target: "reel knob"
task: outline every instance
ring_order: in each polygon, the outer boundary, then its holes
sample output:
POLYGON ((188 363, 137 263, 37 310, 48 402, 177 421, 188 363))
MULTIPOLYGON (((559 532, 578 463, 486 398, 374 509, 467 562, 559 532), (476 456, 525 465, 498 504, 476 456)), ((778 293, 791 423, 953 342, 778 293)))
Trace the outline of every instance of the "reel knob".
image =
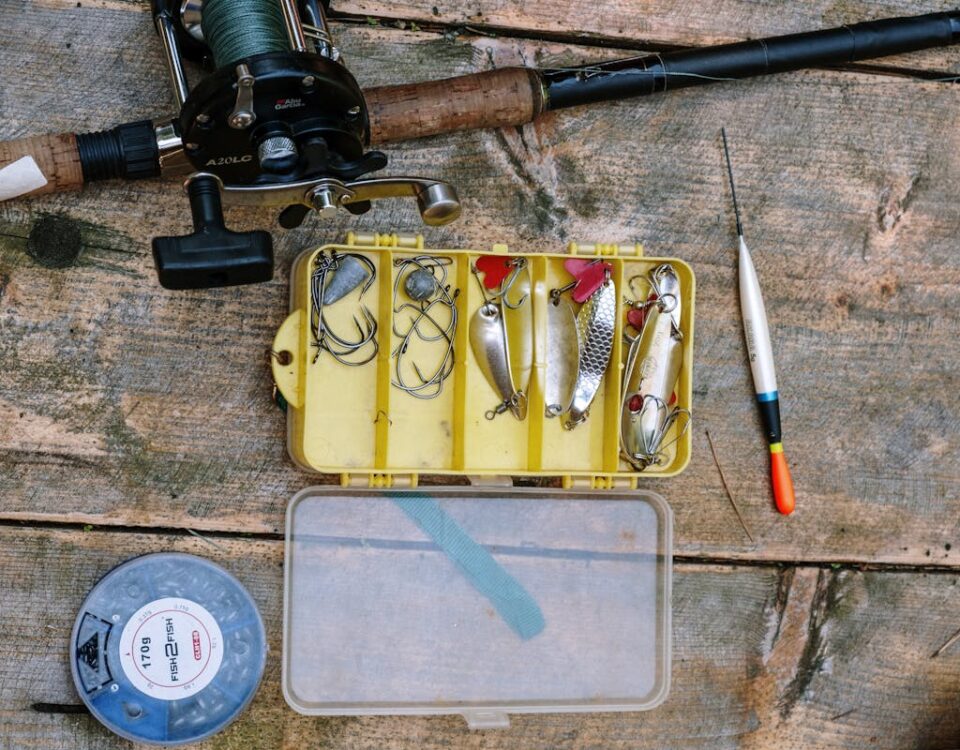
POLYGON ((417 193, 417 201, 419 210, 424 223, 430 226, 441 226, 451 222, 458 218, 461 213, 461 206, 458 195, 454 187, 448 183, 437 181, 417 193))
POLYGON ((299 154, 295 143, 291 138, 281 135, 274 135, 263 140, 258 147, 258 160, 263 170, 274 174, 284 174, 295 167, 299 158, 299 154))
POLYGON ((271 281, 273 274, 273 252, 271 235, 266 231, 234 232, 226 229, 223 215, 220 180, 214 176, 201 173, 189 179, 187 186, 195 232, 190 235, 179 237, 157 237, 152 242, 155 263, 161 286, 173 290, 210 288, 271 281))
POLYGON ((335 219, 338 213, 339 202, 337 197, 331 189, 320 189, 312 197, 312 201, 313 207, 320 217, 326 220, 335 219))

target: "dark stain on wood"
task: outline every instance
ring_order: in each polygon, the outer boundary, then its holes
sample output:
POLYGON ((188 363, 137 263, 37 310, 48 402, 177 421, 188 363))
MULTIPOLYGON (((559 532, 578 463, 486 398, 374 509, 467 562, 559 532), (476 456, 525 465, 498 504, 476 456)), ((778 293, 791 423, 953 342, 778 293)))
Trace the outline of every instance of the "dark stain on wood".
POLYGON ((774 603, 774 610, 776 618, 776 624, 770 644, 771 652, 779 639, 785 613, 796 571, 794 567, 787 567, 780 570, 778 577, 778 583, 774 603))
POLYGON ((50 714, 88 714, 89 710, 86 706, 78 704, 50 703, 39 702, 31 704, 31 709, 37 713, 50 714))
POLYGON ((80 224, 69 217, 53 214, 46 214, 34 223, 27 240, 27 252, 37 263, 46 268, 57 269, 68 268, 76 263, 83 248, 83 243, 80 224))
MULTIPOLYGON (((509 163, 517 177, 530 189, 536 190, 540 187, 536 179, 529 170, 526 163, 515 154, 502 129, 499 129, 493 132, 497 142, 501 147, 509 163)), ((525 147, 526 154, 529 154, 525 141, 522 141, 525 147)), ((522 128, 515 128, 517 132, 522 133, 522 128)))
POLYGON ((788 719, 795 706, 803 699, 806 691, 825 663, 827 641, 825 637, 824 627, 840 600, 841 580, 836 572, 822 569, 818 575, 815 592, 812 600, 805 646, 796 667, 794 676, 783 693, 778 704, 782 720, 788 719))

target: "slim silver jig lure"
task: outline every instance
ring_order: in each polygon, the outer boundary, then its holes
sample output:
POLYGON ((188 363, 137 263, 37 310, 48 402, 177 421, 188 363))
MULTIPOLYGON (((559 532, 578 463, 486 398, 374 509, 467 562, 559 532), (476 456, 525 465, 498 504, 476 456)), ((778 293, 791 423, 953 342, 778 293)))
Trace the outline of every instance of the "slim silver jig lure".
POLYGON ((568 299, 558 294, 551 294, 551 300, 547 306, 546 347, 546 362, 544 392, 546 416, 550 418, 559 417, 568 410, 573 399, 576 378, 580 357, 580 344, 576 316, 572 305, 568 299))
POLYGON ((532 286, 529 269, 525 259, 518 258, 506 261, 510 266, 509 273, 502 281, 494 293, 490 294, 479 273, 485 273, 475 265, 471 270, 480 287, 484 302, 470 320, 470 343, 477 363, 491 387, 501 400, 499 404, 485 413, 486 418, 491 419, 510 410, 517 420, 525 420, 527 413, 527 390, 533 367, 533 315, 530 297, 532 286))

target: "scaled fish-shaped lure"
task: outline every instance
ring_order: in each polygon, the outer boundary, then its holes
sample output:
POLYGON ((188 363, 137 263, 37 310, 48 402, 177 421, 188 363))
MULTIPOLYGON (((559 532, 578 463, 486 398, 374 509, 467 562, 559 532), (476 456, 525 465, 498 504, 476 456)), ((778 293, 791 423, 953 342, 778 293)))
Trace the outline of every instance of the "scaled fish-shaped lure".
POLYGON ((577 315, 577 330, 579 342, 579 362, 573 397, 564 425, 568 429, 572 429, 587 419, 590 407, 597 394, 610 361, 615 333, 617 309, 617 293, 614 283, 608 278, 584 303, 577 315))

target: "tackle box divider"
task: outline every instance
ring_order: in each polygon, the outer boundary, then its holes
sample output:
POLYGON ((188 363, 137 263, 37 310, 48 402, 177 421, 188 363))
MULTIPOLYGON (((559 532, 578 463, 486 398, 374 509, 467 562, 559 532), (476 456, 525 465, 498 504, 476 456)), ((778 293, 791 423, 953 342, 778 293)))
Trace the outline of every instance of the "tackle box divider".
POLYGON ((546 310, 545 305, 549 303, 549 292, 546 274, 547 258, 533 256, 528 259, 531 278, 531 300, 533 315, 534 341, 533 348, 533 362, 528 390, 528 411, 527 418, 529 422, 527 462, 527 470, 531 472, 541 472, 543 464, 545 417, 546 403, 544 389, 544 379, 546 364, 546 348, 543 336, 537 335, 537 331, 543 331, 546 327, 546 310))
POLYGON ((391 397, 391 373, 392 353, 394 348, 393 333, 392 291, 395 271, 393 261, 394 254, 389 250, 384 250, 371 260, 379 265, 378 336, 379 351, 375 361, 377 369, 376 418, 376 442, 375 465, 377 470, 385 471, 389 469, 389 453, 391 434, 391 422, 389 418, 391 397))
POLYGON ((458 324, 455 336, 454 394, 453 437, 453 470, 463 473, 470 472, 466 460, 466 408, 468 395, 467 388, 467 365, 465 352, 469 349, 469 319, 470 314, 467 291, 472 281, 471 266, 472 261, 470 254, 452 254, 456 264, 456 283, 460 292, 456 301, 458 313, 458 324))
POLYGON ((615 320, 613 345, 610 363, 607 370, 604 395, 603 432, 604 441, 603 458, 603 471, 613 474, 618 471, 620 464, 620 430, 621 418, 620 409, 622 384, 625 364, 623 347, 624 321, 623 307, 625 275, 624 269, 625 264, 622 258, 611 258, 613 267, 612 280, 616 288, 618 313, 615 320))

